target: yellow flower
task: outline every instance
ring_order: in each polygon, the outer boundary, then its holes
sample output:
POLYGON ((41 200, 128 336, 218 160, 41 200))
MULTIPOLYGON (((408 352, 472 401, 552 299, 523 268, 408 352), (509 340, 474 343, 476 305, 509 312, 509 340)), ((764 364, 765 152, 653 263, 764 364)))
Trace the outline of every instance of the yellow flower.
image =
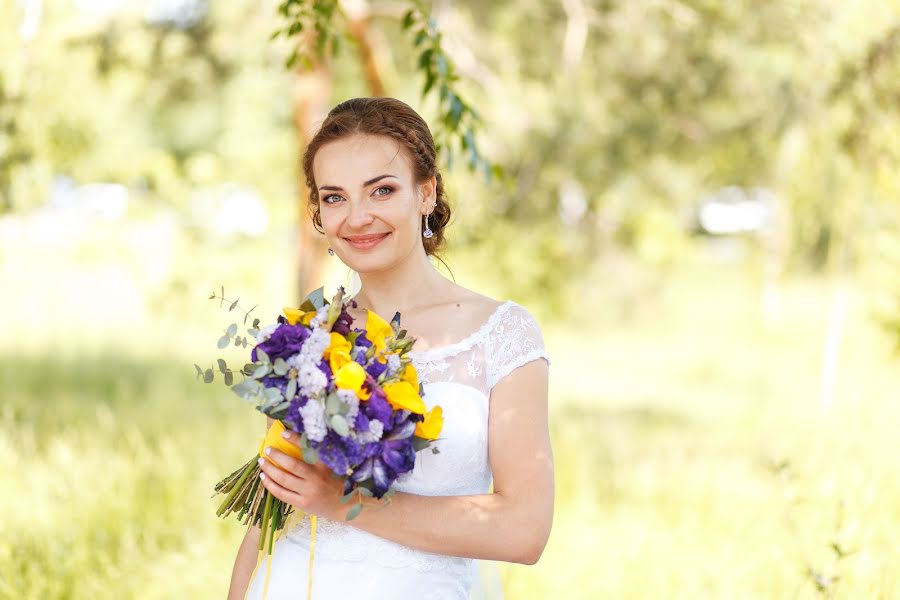
POLYGON ((352 346, 348 340, 342 335, 333 331, 330 335, 330 344, 323 353, 323 357, 328 360, 333 373, 337 373, 341 368, 352 361, 350 354, 352 346))
POLYGON ((425 439, 434 440, 438 438, 442 429, 443 423, 442 410, 441 406, 435 406, 432 410, 425 414, 425 420, 416 424, 415 435, 425 439))
POLYGON ((388 401, 395 409, 405 409, 417 414, 424 414, 426 410, 424 402, 419 395, 417 390, 407 381, 400 381, 394 383, 386 384, 383 388, 388 401))
POLYGON ((393 335, 393 331, 390 324, 382 319, 379 315, 370 310, 367 310, 366 333, 366 338, 372 343, 376 350, 376 357, 385 351, 386 343, 385 338, 393 335))
POLYGON ((304 311, 300 309, 287 307, 283 307, 284 314, 287 319, 289 324, 296 325, 298 322, 304 325, 308 325, 312 319, 316 314, 316 311, 304 311))
POLYGON ((419 390, 419 384, 417 375, 417 371, 412 363, 408 363, 400 375, 401 381, 405 381, 411 384, 415 390, 419 390))
POLYGON ((268 460, 277 466, 284 468, 273 459, 264 453, 265 448, 269 446, 297 459, 302 459, 302 452, 300 448, 282 437, 282 432, 286 430, 285 426, 281 421, 276 419, 272 423, 260 445, 259 456, 268 460))
POLYGON ((362 386, 366 379, 366 373, 361 365, 351 360, 334 373, 336 388, 353 390, 362 399, 368 399, 370 395, 368 391, 362 388, 362 386))

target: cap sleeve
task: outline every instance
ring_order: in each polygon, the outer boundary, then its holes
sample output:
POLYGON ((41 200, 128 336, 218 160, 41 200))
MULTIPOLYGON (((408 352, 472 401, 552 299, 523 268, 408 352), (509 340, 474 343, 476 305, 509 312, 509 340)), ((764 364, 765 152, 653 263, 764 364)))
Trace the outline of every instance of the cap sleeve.
POLYGON ((536 320, 526 308, 512 301, 490 331, 486 348, 487 386, 490 390, 504 377, 517 368, 537 359, 544 359, 550 366, 550 359, 545 349, 541 330, 536 320))

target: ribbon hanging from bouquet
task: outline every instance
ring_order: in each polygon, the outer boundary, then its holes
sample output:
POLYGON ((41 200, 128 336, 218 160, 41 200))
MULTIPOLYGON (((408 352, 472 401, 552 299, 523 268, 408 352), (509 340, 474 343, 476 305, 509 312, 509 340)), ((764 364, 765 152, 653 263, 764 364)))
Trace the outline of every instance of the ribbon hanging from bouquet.
MULTIPOLYGON (((284 439, 282 434, 286 429, 281 421, 276 419, 269 428, 260 445, 259 456, 264 459, 268 460, 277 466, 282 467, 275 460, 265 454, 265 447, 273 447, 290 456, 302 461, 302 453, 300 448, 284 439)), ((311 600, 312 594, 312 581, 317 519, 316 515, 309 514, 311 526, 308 571, 307 600, 311 600)), ((271 543, 268 548, 268 555, 263 589, 262 600, 266 599, 275 543, 283 531, 287 530, 291 515, 281 528, 274 532, 271 543)), ((264 542, 262 539, 256 564, 250 578, 250 582, 253 581, 266 551, 264 542)), ((302 518, 302 513, 295 508, 295 514, 302 518)), ((261 536, 266 536, 267 532, 261 532, 261 536)))

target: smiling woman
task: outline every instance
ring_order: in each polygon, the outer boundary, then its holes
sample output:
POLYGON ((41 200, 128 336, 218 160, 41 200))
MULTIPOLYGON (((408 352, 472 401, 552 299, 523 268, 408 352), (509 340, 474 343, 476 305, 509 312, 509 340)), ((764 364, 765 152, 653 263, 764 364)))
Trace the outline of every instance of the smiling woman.
POLYGON ((553 515, 553 462, 548 428, 547 399, 549 362, 539 325, 527 309, 511 300, 498 301, 448 281, 429 260, 442 246, 450 214, 429 128, 413 109, 394 98, 356 98, 339 104, 330 112, 306 151, 303 166, 309 188, 311 218, 341 261, 359 274, 361 286, 347 309, 356 327, 366 327, 370 312, 388 322, 396 312, 415 343, 410 355, 417 371, 426 410, 442 407, 443 427, 437 453, 419 452, 410 476, 397 479, 391 502, 373 501, 379 510, 364 510, 351 522, 345 521, 339 491, 323 471, 297 461, 263 465, 263 485, 277 498, 318 517, 314 553, 310 545, 311 521, 307 516, 290 526, 275 545, 270 581, 252 573, 256 535, 252 529, 236 561, 229 598, 275 599, 300 597, 309 584, 306 566, 313 556, 312 597, 362 600, 420 598, 447 600, 484 598, 477 559, 535 564, 548 541, 553 515))

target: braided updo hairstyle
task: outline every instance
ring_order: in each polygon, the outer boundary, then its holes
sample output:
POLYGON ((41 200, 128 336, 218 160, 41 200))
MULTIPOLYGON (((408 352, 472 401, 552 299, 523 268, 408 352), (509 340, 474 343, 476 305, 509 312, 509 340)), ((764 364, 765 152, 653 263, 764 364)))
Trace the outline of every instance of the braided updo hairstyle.
POLYGON ((331 110, 306 149, 303 159, 303 168, 309 192, 308 209, 317 230, 323 233, 320 212, 320 200, 312 169, 314 157, 321 146, 329 142, 355 134, 364 134, 386 136, 396 141, 405 153, 412 168, 415 183, 422 183, 432 176, 436 178, 436 205, 427 220, 434 236, 423 239, 426 255, 435 255, 444 243, 444 230, 450 219, 451 211, 445 196, 442 178, 436 164, 436 151, 431 133, 426 123, 410 106, 399 100, 388 97, 360 97, 343 101, 331 110))

